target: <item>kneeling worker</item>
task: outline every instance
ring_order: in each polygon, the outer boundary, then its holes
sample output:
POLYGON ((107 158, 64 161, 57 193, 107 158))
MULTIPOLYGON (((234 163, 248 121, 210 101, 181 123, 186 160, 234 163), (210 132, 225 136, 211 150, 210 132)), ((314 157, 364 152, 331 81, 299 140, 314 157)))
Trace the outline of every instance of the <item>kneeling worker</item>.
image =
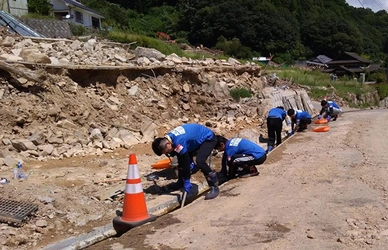
POLYGON ((217 135, 217 143, 215 149, 223 153, 222 162, 222 166, 220 174, 220 182, 224 182, 231 179, 238 177, 246 177, 255 176, 259 174, 259 173, 255 165, 260 165, 264 163, 267 157, 264 149, 258 145, 251 141, 246 139, 240 138, 234 138, 227 140, 225 137, 217 135), (229 167, 229 171, 227 171, 227 166, 229 167))
POLYGON ((288 115, 291 119, 291 134, 289 135, 293 135, 295 131, 300 132, 301 132, 307 129, 308 124, 311 124, 312 120, 312 118, 310 114, 307 111, 303 110, 299 110, 289 109, 287 112, 288 115))
POLYGON ((339 106, 338 104, 333 101, 329 101, 323 100, 321 102, 321 106, 322 108, 318 116, 318 119, 321 119, 322 116, 322 114, 325 119, 326 117, 329 123, 332 117, 334 122, 338 117, 338 116, 342 111, 339 106))

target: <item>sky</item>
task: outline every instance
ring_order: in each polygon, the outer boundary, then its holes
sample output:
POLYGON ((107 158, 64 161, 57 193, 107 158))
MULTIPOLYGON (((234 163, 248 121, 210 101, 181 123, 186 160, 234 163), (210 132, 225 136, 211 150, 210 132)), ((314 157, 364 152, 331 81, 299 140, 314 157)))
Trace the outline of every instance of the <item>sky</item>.
POLYGON ((375 12, 385 9, 388 13, 388 0, 346 0, 347 3, 352 6, 357 7, 363 7, 372 9, 375 12))

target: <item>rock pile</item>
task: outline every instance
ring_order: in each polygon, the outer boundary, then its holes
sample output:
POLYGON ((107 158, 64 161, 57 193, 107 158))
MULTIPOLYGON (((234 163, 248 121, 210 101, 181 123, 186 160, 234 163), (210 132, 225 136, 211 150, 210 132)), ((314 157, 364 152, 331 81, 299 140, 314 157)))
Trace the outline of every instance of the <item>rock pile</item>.
POLYGON ((0 39, 0 57, 2 64, 18 68, 20 63, 34 65, 31 72, 44 71, 43 84, 8 72, 2 72, 0 80, 0 118, 2 122, 0 138, 0 163, 9 166, 30 157, 42 160, 53 158, 71 157, 76 155, 101 154, 123 147, 127 148, 134 144, 152 141, 154 137, 182 123, 195 122, 202 123, 213 128, 216 132, 223 133, 235 128, 236 123, 248 124, 255 120, 261 122, 264 110, 259 107, 264 97, 261 91, 263 84, 259 66, 251 63, 242 65, 236 59, 220 60, 209 58, 201 60, 180 57, 174 54, 165 56, 157 50, 138 47, 133 50, 113 43, 99 42, 94 39, 83 42, 76 40, 44 40, 34 41, 29 38, 4 35, 0 39), (83 65, 93 68, 91 74, 93 78, 85 77, 90 81, 76 82, 74 75, 82 75, 84 71, 69 73, 65 71, 75 65, 83 65), (231 97, 230 90, 235 88, 244 88, 252 94, 251 98, 243 98, 238 102, 231 97), (106 72, 98 69, 107 66, 118 75, 114 83, 109 83, 105 80, 106 72), (58 73, 50 67, 59 65, 64 69, 58 73), (137 70, 143 67, 149 70, 150 74, 141 73, 137 70))

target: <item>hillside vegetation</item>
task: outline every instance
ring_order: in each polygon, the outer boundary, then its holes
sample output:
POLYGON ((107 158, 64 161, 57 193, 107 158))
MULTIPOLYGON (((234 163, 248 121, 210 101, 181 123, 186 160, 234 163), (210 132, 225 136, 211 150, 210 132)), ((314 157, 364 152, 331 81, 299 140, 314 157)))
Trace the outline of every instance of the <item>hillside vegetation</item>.
POLYGON ((311 58, 321 54, 334 58, 339 54, 345 51, 351 51, 359 54, 375 62, 385 62, 388 49, 388 14, 384 10, 376 13, 369 9, 355 8, 350 6, 343 0, 251 0, 203 0, 199 1, 185 0, 139 0, 135 1, 119 0, 82 0, 84 4, 102 13, 106 18, 104 23, 105 27, 111 27, 116 30, 157 38, 156 31, 164 32, 179 42, 187 42, 193 45, 203 45, 209 48, 218 48, 224 51, 227 55, 243 59, 249 59, 253 56, 268 56, 275 53, 274 60, 279 63, 311 58))

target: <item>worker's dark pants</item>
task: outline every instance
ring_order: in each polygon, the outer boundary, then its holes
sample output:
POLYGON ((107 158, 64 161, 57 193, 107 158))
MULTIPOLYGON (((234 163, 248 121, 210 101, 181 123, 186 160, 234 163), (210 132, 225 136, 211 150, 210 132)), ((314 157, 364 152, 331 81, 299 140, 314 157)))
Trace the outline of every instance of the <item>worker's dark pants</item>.
POLYGON ((214 149, 217 142, 217 138, 215 135, 212 139, 207 141, 203 142, 196 152, 196 164, 198 168, 202 171, 205 176, 208 176, 209 174, 212 170, 210 166, 208 165, 206 161, 208 158, 212 153, 213 149, 214 149))
POLYGON ((248 168, 255 165, 260 165, 264 163, 267 157, 265 153, 262 157, 258 158, 257 159, 250 155, 244 154, 235 154, 237 155, 233 155, 230 161, 228 161, 229 172, 228 174, 229 178, 235 178, 237 172, 239 168, 248 168))
POLYGON ((282 127, 282 121, 280 118, 276 117, 268 117, 267 120, 268 140, 268 146, 272 146, 273 147, 275 143, 275 137, 276 139, 276 144, 277 146, 281 144, 282 139, 281 135, 282 127))
POLYGON ((311 119, 305 117, 301 119, 300 120, 298 132, 300 132, 306 129, 307 129, 307 125, 310 124, 311 124, 312 120, 311 122, 311 119))

